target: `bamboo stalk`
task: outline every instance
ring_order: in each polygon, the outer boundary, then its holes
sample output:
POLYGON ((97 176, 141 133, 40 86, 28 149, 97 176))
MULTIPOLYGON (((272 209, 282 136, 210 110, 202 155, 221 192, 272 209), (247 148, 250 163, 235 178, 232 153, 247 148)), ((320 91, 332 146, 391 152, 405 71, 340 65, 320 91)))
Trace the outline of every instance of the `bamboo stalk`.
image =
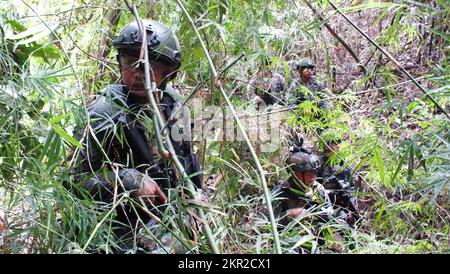
POLYGON ((247 144, 249 149, 258 171, 259 179, 263 188, 266 204, 268 209, 270 222, 271 222, 272 230, 276 252, 280 254, 282 253, 277 228, 273 211, 270 199, 269 191, 267 185, 264 173, 261 165, 254 149, 251 143, 239 118, 236 113, 232 104, 224 90, 222 84, 217 78, 218 74, 213 63, 208 51, 202 39, 194 22, 189 14, 180 0, 175 0, 189 21, 201 45, 206 57, 209 64, 210 68, 213 78, 213 80, 217 85, 233 116, 238 128, 247 144))
MULTIPOLYGON (((149 101, 153 110, 153 115, 155 115, 158 123, 160 127, 164 127, 164 122, 162 116, 155 99, 153 93, 156 89, 156 85, 154 81, 150 81, 154 78, 150 74, 150 67, 148 51, 148 47, 147 47, 144 39, 143 38, 142 47, 144 55, 145 86, 145 90, 146 90, 149 101)), ((184 181, 186 181, 189 192, 193 199, 194 198, 196 192, 191 181, 185 171, 183 166, 179 160, 174 149, 170 138, 167 133, 167 130, 163 130, 163 136, 167 138, 165 138, 167 148, 174 162, 177 169, 182 176, 184 181)), ((197 208, 199 216, 202 221, 204 225, 204 229, 209 242, 214 253, 220 253, 218 247, 204 213, 201 208, 197 208)), ((142 21, 140 18, 135 5, 131 6, 133 14, 138 22, 138 25, 141 31, 141 33, 145 33, 145 29, 143 28, 142 21)), ((159 134, 159 131, 155 131, 155 134, 159 134)))
POLYGON ((409 78, 435 105, 447 118, 449 121, 450 119, 450 118, 449 114, 445 111, 443 107, 438 104, 435 100, 426 90, 398 61, 380 46, 373 40, 363 31, 350 20, 332 1, 328 0, 327 0, 330 5, 351 25, 362 35, 372 44, 379 50, 390 60, 409 78))
POLYGON ((102 225, 111 214, 114 210, 127 196, 128 195, 123 195, 113 206, 101 220, 96 225, 90 236, 84 246, 81 250, 82 255, 85 252, 90 243, 93 239, 95 235, 102 225))

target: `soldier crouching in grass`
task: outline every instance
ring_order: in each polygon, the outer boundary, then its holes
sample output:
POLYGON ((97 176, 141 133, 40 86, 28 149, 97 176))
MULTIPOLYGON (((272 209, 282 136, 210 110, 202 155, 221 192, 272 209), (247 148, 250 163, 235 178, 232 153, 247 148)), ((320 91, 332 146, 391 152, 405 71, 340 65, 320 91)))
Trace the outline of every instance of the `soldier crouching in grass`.
MULTIPOLYGON (((276 206, 277 214, 281 219, 282 228, 286 228, 292 221, 309 222, 311 225, 311 231, 317 239, 317 243, 322 246, 325 242, 325 239, 333 238, 331 241, 340 243, 335 248, 338 252, 342 252, 343 248, 342 243, 343 239, 336 230, 330 233, 330 223, 334 222, 350 228, 348 224, 348 209, 341 206, 334 197, 330 197, 334 190, 328 189, 318 181, 317 174, 321 166, 319 159, 316 155, 301 148, 296 150, 288 156, 287 162, 291 175, 287 181, 280 184, 276 187, 276 191, 280 193, 276 206)), ((306 249, 300 248, 302 252, 311 252, 311 247, 309 243, 306 249)))

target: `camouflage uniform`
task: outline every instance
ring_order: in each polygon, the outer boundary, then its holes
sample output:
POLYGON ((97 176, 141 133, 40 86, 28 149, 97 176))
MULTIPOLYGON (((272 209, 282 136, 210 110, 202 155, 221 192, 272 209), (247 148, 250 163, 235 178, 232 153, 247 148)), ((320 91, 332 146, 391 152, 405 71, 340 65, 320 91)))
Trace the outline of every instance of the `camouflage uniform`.
MULTIPOLYGON (((128 91, 125 85, 111 85, 98 95, 95 101, 88 109, 92 130, 88 132, 83 144, 83 149, 75 161, 75 166, 73 170, 75 184, 70 185, 78 195, 82 195, 83 189, 88 191, 96 200, 108 203, 112 201, 114 194, 114 189, 117 185, 118 193, 126 191, 133 193, 139 188, 143 176, 150 176, 164 190, 173 187, 176 180, 174 173, 167 161, 163 160, 159 154, 154 132, 149 132, 148 127, 143 118, 150 115, 145 105, 134 102, 132 98, 127 96, 128 91), (121 183, 116 180, 116 172, 121 183), (98 146, 97 139, 102 145, 98 146)), ((176 142, 172 140, 174 148, 189 175, 196 172, 200 169, 194 155, 190 151, 190 142, 176 142)), ((169 117, 176 107, 178 102, 170 95, 177 92, 171 87, 166 85, 160 103, 163 115, 169 117)), ((131 212, 131 207, 118 207, 119 221, 133 225, 137 219, 131 212)), ((201 189, 201 176, 195 176, 193 180, 197 187, 201 189)), ((149 215, 144 213, 139 216, 145 221, 149 220, 149 215)))
MULTIPOLYGON (((306 209, 319 207, 322 213, 317 216, 320 221, 326 221, 332 218, 338 218, 343 219, 348 222, 348 212, 356 213, 356 210, 350 200, 349 187, 343 187, 346 185, 339 181, 343 185, 341 188, 340 184, 334 184, 334 179, 330 176, 333 174, 328 174, 329 169, 325 165, 320 165, 319 160, 315 155, 307 153, 304 150, 291 155, 302 155, 304 156, 309 154, 311 158, 310 163, 308 163, 306 157, 298 157, 299 161, 291 169, 301 171, 316 171, 318 178, 309 186, 303 183, 293 175, 287 181, 280 184, 276 187, 277 191, 281 192, 280 197, 283 198, 277 205, 277 212, 284 215, 288 209, 302 207, 306 209)), ((282 223, 288 222, 287 218, 283 218, 282 223)))
POLYGON ((267 106, 278 103, 282 100, 285 85, 285 81, 284 77, 277 73, 273 73, 272 77, 259 77, 256 79, 250 81, 248 87, 249 100, 253 100, 254 96, 259 96, 264 102, 267 106))
POLYGON ((355 186, 351 169, 345 169, 340 166, 332 166, 327 156, 324 155, 320 158, 321 162, 321 166, 318 171, 318 181, 326 188, 331 201, 346 217, 346 223, 353 224, 358 215, 356 207, 355 198, 350 194, 355 191, 355 186))
POLYGON ((310 78, 308 83, 305 83, 302 77, 304 77, 304 73, 306 69, 314 70, 316 65, 311 59, 307 58, 303 58, 298 61, 293 62, 292 65, 293 70, 298 71, 300 75, 299 75, 298 79, 294 79, 290 85, 287 91, 285 99, 288 105, 297 105, 304 101, 313 101, 318 99, 319 103, 319 107, 324 108, 330 108, 330 104, 326 97, 324 90, 326 88, 324 84, 318 82, 313 75, 313 73, 308 73, 310 78))
MULTIPOLYGON (((278 213, 285 214, 287 210, 300 207, 307 208, 320 205, 329 200, 323 187, 317 182, 313 182, 308 186, 293 175, 286 181, 277 186, 276 190, 281 192, 280 198, 285 198, 277 205, 278 213)), ((321 165, 317 156, 302 149, 290 154, 287 160, 287 163, 292 172, 314 172, 314 174, 321 165)), ((285 223, 288 221, 286 217, 281 223, 285 223)))
MULTIPOLYGON (((147 104, 140 101, 128 89, 126 85, 109 85, 102 93, 98 94, 88 110, 89 119, 90 123, 84 132, 83 149, 73 158, 72 175, 73 179, 65 185, 82 198, 89 194, 95 200, 111 205, 116 194, 127 193, 134 198, 136 193, 144 182, 153 185, 152 179, 166 195, 169 188, 174 187, 178 179, 170 159, 166 159, 159 155, 152 119, 153 115, 147 104)), ((143 20, 147 41, 143 41, 143 36, 136 22, 131 22, 123 28, 119 35, 114 38, 112 43, 119 53, 117 57, 120 65, 121 59, 121 54, 137 53, 141 52, 142 42, 146 43, 148 49, 149 59, 174 68, 175 72, 159 83, 159 105, 163 119, 167 120, 179 105, 179 96, 177 91, 165 83, 176 76, 176 70, 181 66, 181 47, 176 37, 167 26, 155 21, 143 20)), ((137 225, 139 218, 145 223, 150 220, 149 214, 138 207, 133 208, 126 200, 116 208, 118 224, 114 224, 114 230, 117 236, 124 239, 124 244, 137 225)), ((202 179, 200 173, 200 167, 195 156, 191 151, 191 142, 187 140, 175 140, 174 135, 169 134, 173 147, 188 175, 195 173, 199 174, 190 178, 198 189, 202 187, 202 179)), ((173 119, 168 123, 168 132, 180 130, 180 123, 173 119)), ((185 130, 189 130, 190 124, 182 125, 185 130)), ((143 70, 141 64, 133 69, 143 70)), ((154 215, 159 215, 157 211, 153 210, 154 215)))
MULTIPOLYGON (((320 221, 325 221, 329 218, 327 216, 332 210, 329 198, 325 188, 320 183, 316 181, 309 187, 304 184, 298 182, 298 181, 293 175, 285 182, 283 182, 276 187, 276 191, 279 191, 281 200, 275 205, 277 214, 279 216, 285 215, 288 210, 301 207, 310 210, 313 208, 319 208, 323 212, 327 212, 327 214, 323 214, 317 215, 320 221)), ((290 221, 284 216, 281 221, 284 226, 290 221)))
POLYGON ((291 84, 287 90, 286 94, 285 101, 289 105, 297 105, 304 101, 308 101, 319 100, 319 107, 327 109, 330 108, 330 104, 327 98, 325 92, 324 94, 325 85, 319 82, 313 77, 308 84, 304 83, 302 79, 299 79, 295 79, 291 84), (309 90, 302 90, 302 86, 307 88, 309 90))
MULTIPOLYGON (((314 214, 307 214, 302 220, 302 222, 310 222, 311 233, 317 237, 317 244, 321 245, 325 244, 325 238, 334 237, 334 241, 340 241, 341 245, 337 244, 330 245, 330 247, 340 252, 343 252, 342 237, 338 230, 330 234, 329 229, 334 230, 332 226, 326 225, 331 219, 342 224, 352 224, 352 222, 348 217, 349 210, 341 204, 342 196, 335 187, 328 182, 324 184, 320 177, 308 186, 292 175, 287 181, 277 185, 275 192, 280 193, 278 197, 282 198, 274 203, 275 212, 277 216, 281 217, 280 223, 282 228, 286 226, 290 221, 288 217, 288 209, 304 208, 304 210, 314 214)), ((311 249, 306 245, 302 245, 296 249, 297 252, 304 253, 310 253, 311 249)), ((313 171, 297 164, 292 169, 298 171, 313 171)), ((348 245, 351 249, 352 244, 348 245)), ((320 168, 315 170, 319 172, 320 168)))

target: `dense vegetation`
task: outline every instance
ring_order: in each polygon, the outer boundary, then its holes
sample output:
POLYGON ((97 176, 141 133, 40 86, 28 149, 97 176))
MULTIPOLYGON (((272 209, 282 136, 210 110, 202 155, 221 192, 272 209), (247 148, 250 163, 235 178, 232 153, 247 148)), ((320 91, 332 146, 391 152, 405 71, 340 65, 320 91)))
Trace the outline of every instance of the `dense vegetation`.
MULTIPOLYGON (((299 104, 296 113, 282 111, 282 138, 275 150, 264 152, 257 141, 253 143, 264 171, 269 190, 289 176, 285 166, 288 136, 294 130, 305 134, 308 145, 318 150, 321 143, 317 133, 328 127, 328 134, 346 136, 338 157, 354 169, 358 180, 357 202, 362 218, 355 229, 331 221, 328 229, 347 235, 344 248, 337 248, 333 238, 317 247, 310 223, 300 220, 280 231, 278 240, 274 237, 261 181, 249 149, 244 142, 231 142, 212 138, 195 142, 195 148, 205 170, 204 202, 193 201, 174 192, 172 202, 163 214, 161 231, 143 229, 143 237, 156 238, 167 229, 194 253, 211 253, 211 244, 195 223, 202 224, 194 209, 202 207, 221 253, 274 253, 278 241, 283 253, 297 252, 299 246, 312 246, 314 252, 383 253, 443 253, 449 250, 449 230, 450 138, 448 134, 450 97, 448 53, 449 47, 449 5, 447 1, 334 1, 337 10, 327 1, 275 1, 205 0, 179 2, 193 19, 201 40, 176 1, 135 1, 141 17, 164 22, 176 32, 184 49, 182 69, 174 84, 186 96, 200 83, 204 83, 194 97, 206 106, 225 104, 206 56, 219 72, 238 58, 246 54, 218 77, 236 109, 248 105, 245 86, 255 73, 264 56, 271 56, 274 68, 291 80, 290 65, 293 60, 307 56, 317 61, 317 76, 328 85, 333 109, 324 113, 313 101, 299 104), (384 54, 349 23, 352 22, 395 59, 384 54), (411 74, 417 85, 402 72, 402 67, 411 74), (208 55, 202 50, 202 43, 207 47, 208 55)), ((76 125, 83 125, 86 118, 86 97, 107 85, 120 81, 114 52, 110 47, 111 40, 124 24, 135 19, 122 0, 31 1, 0 1, 0 141, 0 216, 1 220, 0 253, 57 253, 110 251, 115 244, 110 230, 115 208, 104 209, 92 201, 77 199, 61 185, 67 179, 67 151, 81 146, 75 131, 76 125)), ((276 201, 276 195, 271 193, 272 202, 276 201)))

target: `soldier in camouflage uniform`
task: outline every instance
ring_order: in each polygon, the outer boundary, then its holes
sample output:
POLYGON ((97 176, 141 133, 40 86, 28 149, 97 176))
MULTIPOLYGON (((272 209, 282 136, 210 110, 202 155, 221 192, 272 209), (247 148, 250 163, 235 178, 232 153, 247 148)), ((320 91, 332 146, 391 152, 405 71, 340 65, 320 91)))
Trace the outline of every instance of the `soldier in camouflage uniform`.
MULTIPOLYGON (((282 183, 276 187, 276 192, 281 192, 280 196, 281 200, 274 204, 278 216, 282 217, 280 222, 284 227, 293 219, 305 212, 315 213, 308 217, 312 225, 312 231, 318 238, 318 243, 321 245, 325 243, 323 238, 330 233, 321 227, 331 220, 344 224, 350 224, 348 214, 349 208, 344 208, 341 204, 340 199, 343 199, 335 189, 331 188, 329 184, 322 184, 321 180, 317 177, 320 167, 321 169, 319 158, 314 154, 308 152, 301 148, 296 150, 287 158, 287 163, 292 172, 292 176, 287 181, 282 183)), ((334 240, 342 244, 342 238, 336 230, 334 233, 334 240)), ((342 245, 337 249, 342 252, 342 245)))
POLYGON ((330 183, 331 178, 326 177, 322 177, 325 173, 322 167, 318 156, 301 148, 294 150, 287 159, 287 163, 293 175, 287 181, 280 184, 277 188, 281 193, 280 197, 284 198, 278 207, 281 214, 285 214, 287 218, 283 222, 296 217, 305 209, 317 207, 321 207, 327 214, 321 215, 322 220, 326 220, 330 217, 337 217, 348 221, 349 213, 354 211, 353 205, 349 203, 350 194, 346 192, 344 196, 341 191, 345 189, 330 183))
POLYGON ((294 68, 299 71, 300 78, 293 80, 291 84, 287 90, 285 99, 287 104, 291 106, 296 105, 304 101, 308 101, 319 100, 319 107, 327 109, 330 108, 330 104, 326 97, 326 94, 324 93, 325 85, 317 81, 314 76, 315 64, 313 61, 307 58, 303 58, 298 62, 294 64, 294 68))
MULTIPOLYGON (((90 124, 87 128, 81 153, 74 156, 74 180, 68 187, 80 196, 91 195, 95 200, 111 204, 116 195, 126 192, 138 203, 144 201, 149 209, 167 202, 168 189, 175 186, 177 179, 173 166, 166 155, 161 155, 156 142, 152 114, 144 85, 145 81, 144 64, 139 58, 143 36, 135 21, 125 26, 118 36, 114 38, 112 44, 118 51, 118 58, 123 84, 107 86, 88 108, 90 124)), ((149 58, 154 80, 159 90, 157 97, 162 114, 166 121, 178 106, 177 91, 166 82, 174 79, 181 64, 181 48, 177 38, 166 26, 156 21, 144 20, 149 58)), ((139 218, 146 224, 150 219, 149 214, 136 207, 137 215, 130 205, 130 201, 117 206, 117 223, 116 234, 120 237, 128 237, 138 223, 139 218)), ((183 163, 187 173, 192 174, 201 170, 192 152, 190 140, 176 140, 170 135, 175 151, 183 163)), ((200 175, 191 178, 197 188, 201 188, 202 180, 200 175)), ((173 121, 169 122, 169 132, 180 125, 173 121)))
POLYGON ((280 197, 284 199, 277 205, 277 211, 286 217, 282 219, 282 223, 285 224, 290 220, 298 216, 303 210, 307 210, 321 205, 330 201, 325 190, 321 184, 317 182, 317 172, 320 167, 319 157, 302 149, 301 150, 293 153, 288 157, 287 162, 292 173, 288 180, 277 186, 277 190, 281 192, 280 197))
POLYGON ((284 77, 277 73, 270 70, 271 62, 269 58, 264 58, 262 64, 258 70, 256 79, 250 80, 248 87, 249 100, 256 103, 259 107, 264 105, 269 106, 278 103, 282 98, 285 86, 285 81, 284 77))

